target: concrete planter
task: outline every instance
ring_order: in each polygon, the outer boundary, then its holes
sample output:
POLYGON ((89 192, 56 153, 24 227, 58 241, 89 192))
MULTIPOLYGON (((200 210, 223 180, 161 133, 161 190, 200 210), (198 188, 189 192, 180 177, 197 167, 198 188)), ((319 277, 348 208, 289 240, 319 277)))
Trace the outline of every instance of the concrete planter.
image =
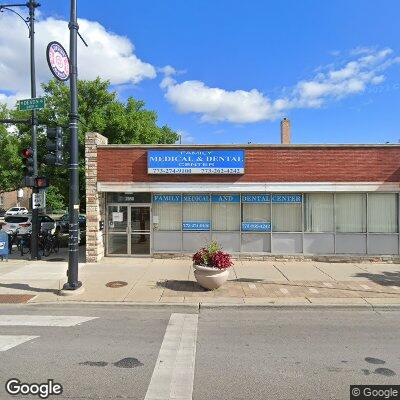
POLYGON ((227 280, 229 275, 229 268, 223 269, 214 268, 206 266, 200 265, 194 265, 194 275, 199 285, 206 289, 213 290, 218 288, 224 284, 227 280))

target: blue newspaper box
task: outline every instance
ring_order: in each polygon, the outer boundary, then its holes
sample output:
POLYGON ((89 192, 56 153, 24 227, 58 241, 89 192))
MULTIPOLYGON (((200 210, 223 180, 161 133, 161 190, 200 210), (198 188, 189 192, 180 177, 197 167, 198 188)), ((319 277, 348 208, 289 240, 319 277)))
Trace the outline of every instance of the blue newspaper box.
POLYGON ((5 231, 1 230, 0 231, 0 257, 2 260, 5 256, 8 260, 9 250, 9 238, 8 234, 5 231))

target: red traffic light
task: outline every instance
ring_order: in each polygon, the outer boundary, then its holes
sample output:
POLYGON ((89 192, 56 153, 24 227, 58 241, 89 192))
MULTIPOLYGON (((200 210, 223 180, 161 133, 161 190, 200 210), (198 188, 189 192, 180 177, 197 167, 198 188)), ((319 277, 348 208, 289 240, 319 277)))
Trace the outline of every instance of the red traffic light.
POLYGON ((28 158, 33 156, 33 152, 32 148, 25 148, 27 149, 23 149, 21 153, 24 158, 28 158))
POLYGON ((49 186, 49 182, 47 178, 48 177, 36 177, 35 180, 35 187, 38 188, 47 188, 49 186))

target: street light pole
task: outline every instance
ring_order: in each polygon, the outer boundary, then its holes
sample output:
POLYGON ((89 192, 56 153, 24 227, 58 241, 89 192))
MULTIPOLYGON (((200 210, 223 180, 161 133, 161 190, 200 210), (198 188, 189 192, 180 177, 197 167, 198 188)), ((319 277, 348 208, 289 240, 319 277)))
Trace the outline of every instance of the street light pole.
POLYGON ((64 290, 75 290, 81 287, 82 283, 78 279, 79 243, 78 237, 79 233, 79 170, 78 125, 78 108, 77 85, 77 37, 79 27, 77 21, 77 0, 71 0, 70 20, 69 24, 70 38, 70 116, 69 128, 70 132, 70 161, 69 212, 69 248, 68 281, 63 287, 64 290))
MULTIPOLYGON (((27 5, 29 8, 30 43, 30 63, 31 85, 31 98, 36 98, 36 79, 35 56, 35 9, 38 5, 35 0, 29 0, 27 5)), ((40 229, 39 224, 39 208, 33 208, 33 194, 31 199, 32 213, 32 225, 31 248, 31 257, 34 261, 40 259, 40 255, 38 249, 38 237, 40 229)), ((32 118, 31 131, 31 140, 33 152, 33 173, 34 177, 38 177, 37 147, 37 111, 32 109, 31 120, 32 118)), ((33 193, 38 193, 38 189, 34 186, 33 193)))
MULTIPOLYGON (((36 81, 35 58, 35 9, 41 5, 34 0, 30 0, 26 3, 22 4, 8 4, 0 5, 0 11, 7 10, 12 12, 21 18, 27 26, 29 30, 30 46, 30 65, 31 87, 31 98, 36 98, 36 81), (29 17, 25 19, 16 11, 12 9, 26 6, 29 10, 29 17)), ((38 214, 39 210, 37 208, 33 209, 33 196, 31 197, 32 213, 32 223, 31 246, 31 260, 37 260, 41 258, 38 250, 39 218, 38 214)), ((33 176, 35 179, 38 175, 37 150, 37 113, 34 109, 31 114, 31 118, 30 122, 31 128, 31 147, 33 151, 33 176)), ((33 193, 38 193, 38 189, 33 187, 33 193)), ((11 122, 19 122, 16 120, 8 120, 11 122)), ((8 123, 7 120, 2 120, 3 123, 8 123)))

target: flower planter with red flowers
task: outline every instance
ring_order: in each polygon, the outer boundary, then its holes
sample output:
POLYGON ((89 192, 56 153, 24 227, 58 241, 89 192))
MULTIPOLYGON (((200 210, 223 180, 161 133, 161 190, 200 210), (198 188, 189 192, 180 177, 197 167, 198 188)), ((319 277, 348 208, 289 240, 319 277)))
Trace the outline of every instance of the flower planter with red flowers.
POLYGON ((229 269, 233 264, 230 254, 223 252, 219 244, 213 241, 208 247, 204 247, 197 251, 193 256, 194 275, 199 285, 207 289, 212 290, 217 289, 225 283, 229 275, 229 269))

